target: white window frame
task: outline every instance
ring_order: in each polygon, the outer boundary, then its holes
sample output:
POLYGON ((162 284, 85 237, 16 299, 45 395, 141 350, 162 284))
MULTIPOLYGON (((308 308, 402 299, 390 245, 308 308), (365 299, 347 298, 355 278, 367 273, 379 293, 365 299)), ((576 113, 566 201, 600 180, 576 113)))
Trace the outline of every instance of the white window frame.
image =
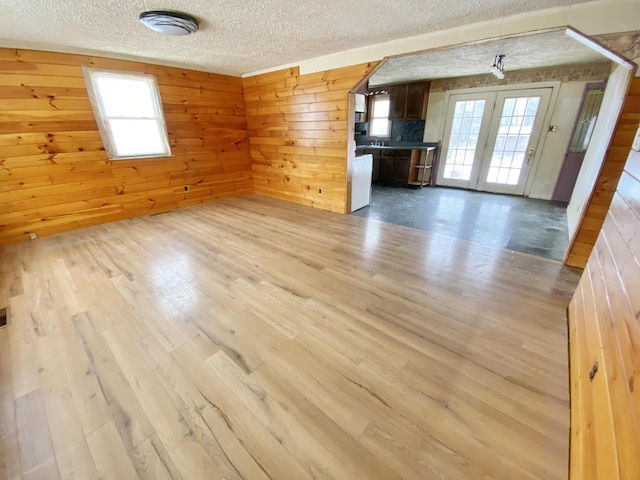
POLYGON ((107 154, 110 160, 119 160, 149 158, 166 157, 172 156, 157 82, 154 75, 135 72, 102 69, 83 66, 82 69, 91 104, 98 126, 99 131, 107 154), (161 137, 161 149, 134 155, 122 155, 118 153, 114 133, 111 128, 109 120, 123 117, 110 117, 106 114, 106 110, 101 97, 98 93, 97 80, 104 77, 121 78, 143 82, 147 85, 151 97, 154 113, 153 117, 125 117, 130 120, 155 120, 161 137))
POLYGON ((391 136, 391 122, 389 118, 390 111, 386 118, 381 116, 377 117, 374 116, 376 111, 375 105, 377 101, 383 100, 387 100, 390 102, 390 94, 385 94, 383 95, 376 95, 372 97, 371 104, 371 130, 373 130, 373 126, 374 120, 379 119, 377 120, 384 119, 387 121, 386 131, 386 135, 370 135, 370 137, 385 139, 389 139, 391 136))

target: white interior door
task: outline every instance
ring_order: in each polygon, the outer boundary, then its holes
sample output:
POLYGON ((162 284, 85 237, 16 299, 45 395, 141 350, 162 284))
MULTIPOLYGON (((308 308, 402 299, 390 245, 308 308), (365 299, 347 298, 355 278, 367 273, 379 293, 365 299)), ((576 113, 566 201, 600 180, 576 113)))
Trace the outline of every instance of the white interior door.
POLYGON ((527 178, 533 163, 551 94, 551 88, 501 92, 497 95, 496 108, 492 116, 487 145, 483 158, 477 189, 484 191, 522 195, 525 189, 527 178))
POLYGON ((449 100, 443 146, 443 160, 437 176, 437 184, 500 193, 523 194, 528 176, 533 163, 544 119, 551 95, 551 87, 538 89, 518 90, 472 94, 451 95, 449 100))
POLYGON ((495 99, 495 92, 480 94, 465 94, 451 95, 449 99, 443 145, 443 159, 437 175, 437 184, 441 185, 472 189, 476 188, 482 157, 495 99))

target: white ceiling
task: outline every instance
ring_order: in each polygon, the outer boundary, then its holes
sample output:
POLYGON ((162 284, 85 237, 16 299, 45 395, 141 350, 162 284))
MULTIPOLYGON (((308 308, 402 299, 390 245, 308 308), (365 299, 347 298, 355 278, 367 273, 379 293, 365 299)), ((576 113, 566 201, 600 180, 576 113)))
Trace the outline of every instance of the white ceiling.
POLYGON ((212 72, 235 75, 283 65, 359 47, 541 9, 584 2, 589 0, 434 0, 324 0, 315 2, 295 0, 165 0, 159 3, 154 0, 0 0, 0 47, 34 48, 121 57, 212 72), (154 9, 168 9, 182 11, 195 16, 200 22, 200 30, 189 37, 167 37, 146 29, 138 21, 139 12, 154 9))
POLYGON ((504 67, 506 75, 511 71, 566 65, 598 63, 606 63, 608 59, 594 50, 575 40, 565 33, 565 29, 555 31, 495 40, 418 54, 391 58, 382 65, 369 80, 369 85, 380 85, 418 80, 431 80, 482 74, 488 74, 496 54, 505 54, 504 67))

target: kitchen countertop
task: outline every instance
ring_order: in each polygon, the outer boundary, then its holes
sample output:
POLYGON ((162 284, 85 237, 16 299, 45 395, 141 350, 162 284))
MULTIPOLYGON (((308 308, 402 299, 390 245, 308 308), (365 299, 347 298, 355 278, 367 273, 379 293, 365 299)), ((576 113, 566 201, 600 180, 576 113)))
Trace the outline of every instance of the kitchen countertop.
POLYGON ((409 143, 405 144, 397 144, 381 146, 379 145, 357 145, 356 150, 417 150, 428 150, 433 148, 437 148, 438 144, 436 143, 409 143))

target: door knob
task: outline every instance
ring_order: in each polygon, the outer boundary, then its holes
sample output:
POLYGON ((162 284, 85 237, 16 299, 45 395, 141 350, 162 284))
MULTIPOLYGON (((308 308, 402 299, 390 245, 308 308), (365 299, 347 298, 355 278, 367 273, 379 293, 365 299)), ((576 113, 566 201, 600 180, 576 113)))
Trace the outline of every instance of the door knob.
POLYGON ((530 148, 527 153, 527 163, 529 163, 533 157, 535 152, 535 150, 534 148, 530 148))

